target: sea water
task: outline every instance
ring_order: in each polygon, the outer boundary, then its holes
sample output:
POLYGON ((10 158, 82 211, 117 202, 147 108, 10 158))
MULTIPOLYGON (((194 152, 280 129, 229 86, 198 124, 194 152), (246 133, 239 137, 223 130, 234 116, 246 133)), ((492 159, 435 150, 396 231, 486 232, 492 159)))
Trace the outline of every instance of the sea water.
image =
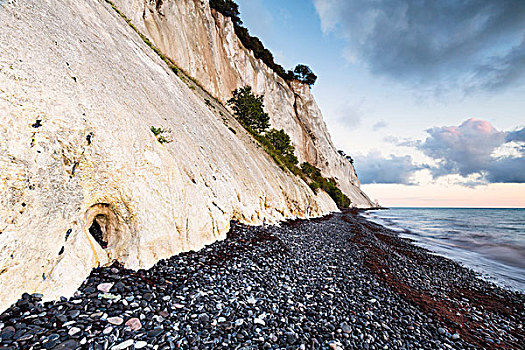
POLYGON ((400 236, 414 240, 416 245, 426 248, 434 253, 457 261, 479 273, 481 277, 507 288, 525 293, 525 209, 496 209, 466 208, 393 208, 386 210, 379 210, 367 211, 362 214, 372 221, 381 224, 399 232, 400 236))

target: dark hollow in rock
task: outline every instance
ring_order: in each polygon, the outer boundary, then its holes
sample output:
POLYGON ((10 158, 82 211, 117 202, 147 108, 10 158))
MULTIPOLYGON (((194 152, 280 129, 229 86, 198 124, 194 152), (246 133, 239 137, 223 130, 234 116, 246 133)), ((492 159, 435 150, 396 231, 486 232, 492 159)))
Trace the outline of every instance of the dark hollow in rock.
POLYGON ((97 219, 103 215, 98 215, 93 221, 93 222, 89 230, 90 233, 97 242, 103 249, 107 249, 108 244, 104 239, 102 230, 99 223, 97 219))

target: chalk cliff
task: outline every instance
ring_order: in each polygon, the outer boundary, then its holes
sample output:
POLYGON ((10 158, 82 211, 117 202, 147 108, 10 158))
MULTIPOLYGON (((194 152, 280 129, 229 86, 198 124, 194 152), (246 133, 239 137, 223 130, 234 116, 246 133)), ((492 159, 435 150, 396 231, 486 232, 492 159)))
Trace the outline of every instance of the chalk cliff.
MULTIPOLYGON (((231 219, 257 225, 295 217, 315 217, 338 209, 326 193, 315 194, 302 180, 281 169, 219 104, 206 105, 204 92, 180 79, 104 0, 0 0, 0 210, 0 311, 14 302, 22 292, 42 292, 46 300, 72 294, 93 267, 117 259, 130 268, 149 267, 157 261, 182 251, 197 249, 225 236, 231 219), (171 143, 160 143, 150 130, 151 126, 170 129, 171 143), (103 236, 99 240, 89 231, 95 221, 103 236)), ((320 113, 307 87, 300 84, 290 87, 240 47, 227 19, 210 11, 206 1, 165 1, 165 19, 175 23, 182 19, 168 8, 184 10, 184 21, 195 23, 195 32, 158 29, 157 33, 166 36, 164 49, 218 98, 224 100, 231 89, 249 81, 260 92, 265 92, 273 123, 291 134, 303 160, 327 162, 324 172, 337 177, 356 205, 369 205, 368 198, 354 185, 358 183, 352 168, 327 151, 333 148, 320 113), (190 40, 195 33, 214 34, 213 40, 221 41, 216 53, 223 65, 230 58, 239 72, 221 77, 212 54, 194 51, 185 68, 173 51, 179 35, 187 36, 181 44, 200 47, 203 42, 190 40), (205 70, 214 72, 205 80, 205 70)), ((134 13, 135 5, 119 1, 124 10, 134 13)))
POLYGON ((270 115, 272 125, 278 129, 283 129, 290 135, 300 162, 307 161, 320 169, 325 177, 336 179, 342 191, 351 199, 354 206, 361 207, 369 207, 373 205, 369 198, 359 189, 360 184, 352 164, 338 154, 332 142, 321 113, 307 85, 299 82, 289 84, 276 74, 260 60, 255 58, 250 50, 245 49, 235 33, 233 24, 230 19, 211 9, 207 0, 164 0, 160 1, 142 0, 113 0, 114 4, 158 47, 180 67, 193 77, 209 92, 220 101, 226 102, 234 89, 248 85, 258 94, 264 94, 265 109, 270 115))

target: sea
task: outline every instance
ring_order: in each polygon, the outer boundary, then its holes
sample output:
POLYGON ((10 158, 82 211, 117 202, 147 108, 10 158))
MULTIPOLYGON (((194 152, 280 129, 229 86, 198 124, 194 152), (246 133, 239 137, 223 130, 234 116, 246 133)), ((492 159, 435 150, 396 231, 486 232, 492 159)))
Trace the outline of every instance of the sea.
POLYGON ((491 281, 503 287, 525 293, 525 209, 465 208, 393 208, 385 210, 374 210, 362 212, 364 216, 370 220, 394 230, 398 232, 400 236, 413 240, 416 245, 426 248, 435 254, 450 258, 479 273, 480 278, 491 281))

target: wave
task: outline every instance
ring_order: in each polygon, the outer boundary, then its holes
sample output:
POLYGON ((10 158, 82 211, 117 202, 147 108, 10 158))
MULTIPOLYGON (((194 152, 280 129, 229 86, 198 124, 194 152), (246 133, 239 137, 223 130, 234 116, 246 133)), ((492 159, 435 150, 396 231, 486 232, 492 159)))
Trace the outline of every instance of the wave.
POLYGON ((364 213, 365 218, 398 232, 402 237, 411 239, 417 244, 435 253, 452 259, 480 273, 482 277, 507 288, 515 289, 525 293, 525 209, 471 209, 431 208, 395 208, 385 211, 369 211, 364 213))

